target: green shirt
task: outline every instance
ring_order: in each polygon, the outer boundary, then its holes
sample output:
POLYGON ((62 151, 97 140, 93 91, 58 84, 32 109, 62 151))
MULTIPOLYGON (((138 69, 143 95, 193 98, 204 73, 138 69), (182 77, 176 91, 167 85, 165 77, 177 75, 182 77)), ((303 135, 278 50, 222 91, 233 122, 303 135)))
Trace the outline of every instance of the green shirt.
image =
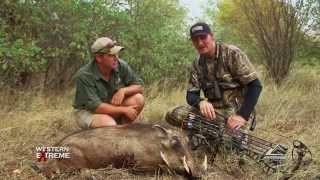
POLYGON ((119 59, 117 68, 112 71, 110 77, 108 81, 104 79, 98 68, 98 66, 95 60, 93 60, 87 64, 78 71, 75 76, 76 89, 74 102, 72 106, 76 109, 83 109, 88 110, 94 112, 97 107, 102 103, 110 103, 113 96, 118 89, 134 84, 138 84, 143 85, 143 81, 137 76, 126 62, 120 59, 119 59))

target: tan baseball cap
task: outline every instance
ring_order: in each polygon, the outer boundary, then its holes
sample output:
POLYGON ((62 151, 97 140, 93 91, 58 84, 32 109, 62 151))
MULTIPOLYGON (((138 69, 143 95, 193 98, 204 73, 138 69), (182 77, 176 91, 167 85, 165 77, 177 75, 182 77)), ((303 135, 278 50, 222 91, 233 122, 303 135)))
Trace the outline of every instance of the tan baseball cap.
POLYGON ((99 38, 92 44, 91 49, 92 53, 96 53, 107 54, 115 55, 119 53, 120 51, 124 49, 124 47, 115 45, 117 43, 111 39, 107 37, 102 37, 100 38, 99 38))

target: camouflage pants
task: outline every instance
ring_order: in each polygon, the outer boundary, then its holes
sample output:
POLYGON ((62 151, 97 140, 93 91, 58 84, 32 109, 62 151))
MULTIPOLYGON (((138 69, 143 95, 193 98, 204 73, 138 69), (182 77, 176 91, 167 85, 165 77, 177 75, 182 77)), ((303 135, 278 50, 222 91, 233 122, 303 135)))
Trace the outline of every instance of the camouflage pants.
MULTIPOLYGON (((190 112, 197 115, 202 116, 200 111, 196 108, 188 105, 184 105, 182 106, 174 107, 174 108, 170 110, 166 113, 165 120, 170 124, 177 127, 181 127, 181 126, 183 122, 188 116, 190 112)), ((216 119, 212 121, 213 123, 223 127, 226 127, 228 117, 235 113, 236 112, 236 108, 228 107, 224 108, 215 108, 216 119)), ((243 127, 240 129, 247 130, 249 127, 249 123, 250 125, 251 121, 250 119, 249 122, 243 127)))
MULTIPOLYGON (((174 108, 168 112, 167 113, 165 118, 168 123, 174 126, 181 127, 181 125, 185 119, 189 117, 188 116, 190 112, 192 113, 203 117, 198 109, 194 107, 186 105, 182 106, 179 106, 174 108)), ((235 110, 232 108, 215 108, 216 118, 213 122, 221 125, 225 125, 227 119, 230 115, 235 113, 235 110)))

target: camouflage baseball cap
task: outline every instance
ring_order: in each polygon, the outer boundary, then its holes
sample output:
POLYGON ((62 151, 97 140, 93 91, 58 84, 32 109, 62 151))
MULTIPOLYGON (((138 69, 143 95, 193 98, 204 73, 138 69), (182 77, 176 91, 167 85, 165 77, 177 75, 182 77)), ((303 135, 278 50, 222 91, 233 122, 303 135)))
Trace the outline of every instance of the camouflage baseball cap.
POLYGON ((117 46, 115 41, 107 37, 102 37, 100 38, 99 38, 92 44, 91 49, 92 53, 98 54, 97 53, 105 54, 109 54, 113 55, 117 54, 122 50, 125 48, 121 46, 117 46))

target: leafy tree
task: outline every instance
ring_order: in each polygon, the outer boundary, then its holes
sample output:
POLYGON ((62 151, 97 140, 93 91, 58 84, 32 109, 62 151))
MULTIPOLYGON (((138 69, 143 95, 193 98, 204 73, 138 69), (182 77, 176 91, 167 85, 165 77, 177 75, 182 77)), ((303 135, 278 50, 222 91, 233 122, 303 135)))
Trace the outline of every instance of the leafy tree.
POLYGON ((175 0, 168 1, 166 0, 155 0, 141 1, 129 0, 127 10, 130 15, 131 19, 127 25, 127 32, 123 32, 122 36, 125 47, 129 47, 124 51, 126 59, 129 59, 138 71, 142 72, 142 76, 147 82, 151 82, 155 80, 160 80, 164 78, 174 78, 178 77, 183 78, 185 74, 183 71, 178 71, 176 67, 186 66, 191 59, 192 61, 192 52, 190 52, 189 43, 184 35, 186 28, 183 23, 184 15, 185 17, 185 10, 177 8, 179 1, 175 0))
POLYGON ((179 0, 145 0, 141 1, 127 0, 97 0, 93 1, 83 0, 57 0, 53 1, 47 0, 5 0, 0 2, 0 20, 1 24, 0 31, 0 61, 2 85, 21 88, 38 86, 47 89, 63 89, 71 83, 73 75, 81 65, 92 59, 90 51, 91 44, 97 37, 108 36, 114 38, 127 49, 121 56, 128 61, 148 83, 167 78, 180 79, 185 78, 185 73, 176 67, 181 67, 185 68, 192 59, 193 54, 190 50, 190 44, 184 34, 186 30, 184 22, 185 10, 179 7, 179 0))
POLYGON ((269 76, 279 85, 289 74, 291 65, 295 58, 298 48, 307 32, 313 27, 316 21, 313 18, 317 8, 315 0, 302 1, 280 0, 263 1, 253 0, 244 1, 234 0, 223 0, 219 6, 219 11, 215 16, 217 20, 218 24, 222 25, 225 32, 223 36, 236 41, 243 45, 250 50, 249 54, 254 55, 254 52, 257 52, 257 58, 266 68, 269 76))

